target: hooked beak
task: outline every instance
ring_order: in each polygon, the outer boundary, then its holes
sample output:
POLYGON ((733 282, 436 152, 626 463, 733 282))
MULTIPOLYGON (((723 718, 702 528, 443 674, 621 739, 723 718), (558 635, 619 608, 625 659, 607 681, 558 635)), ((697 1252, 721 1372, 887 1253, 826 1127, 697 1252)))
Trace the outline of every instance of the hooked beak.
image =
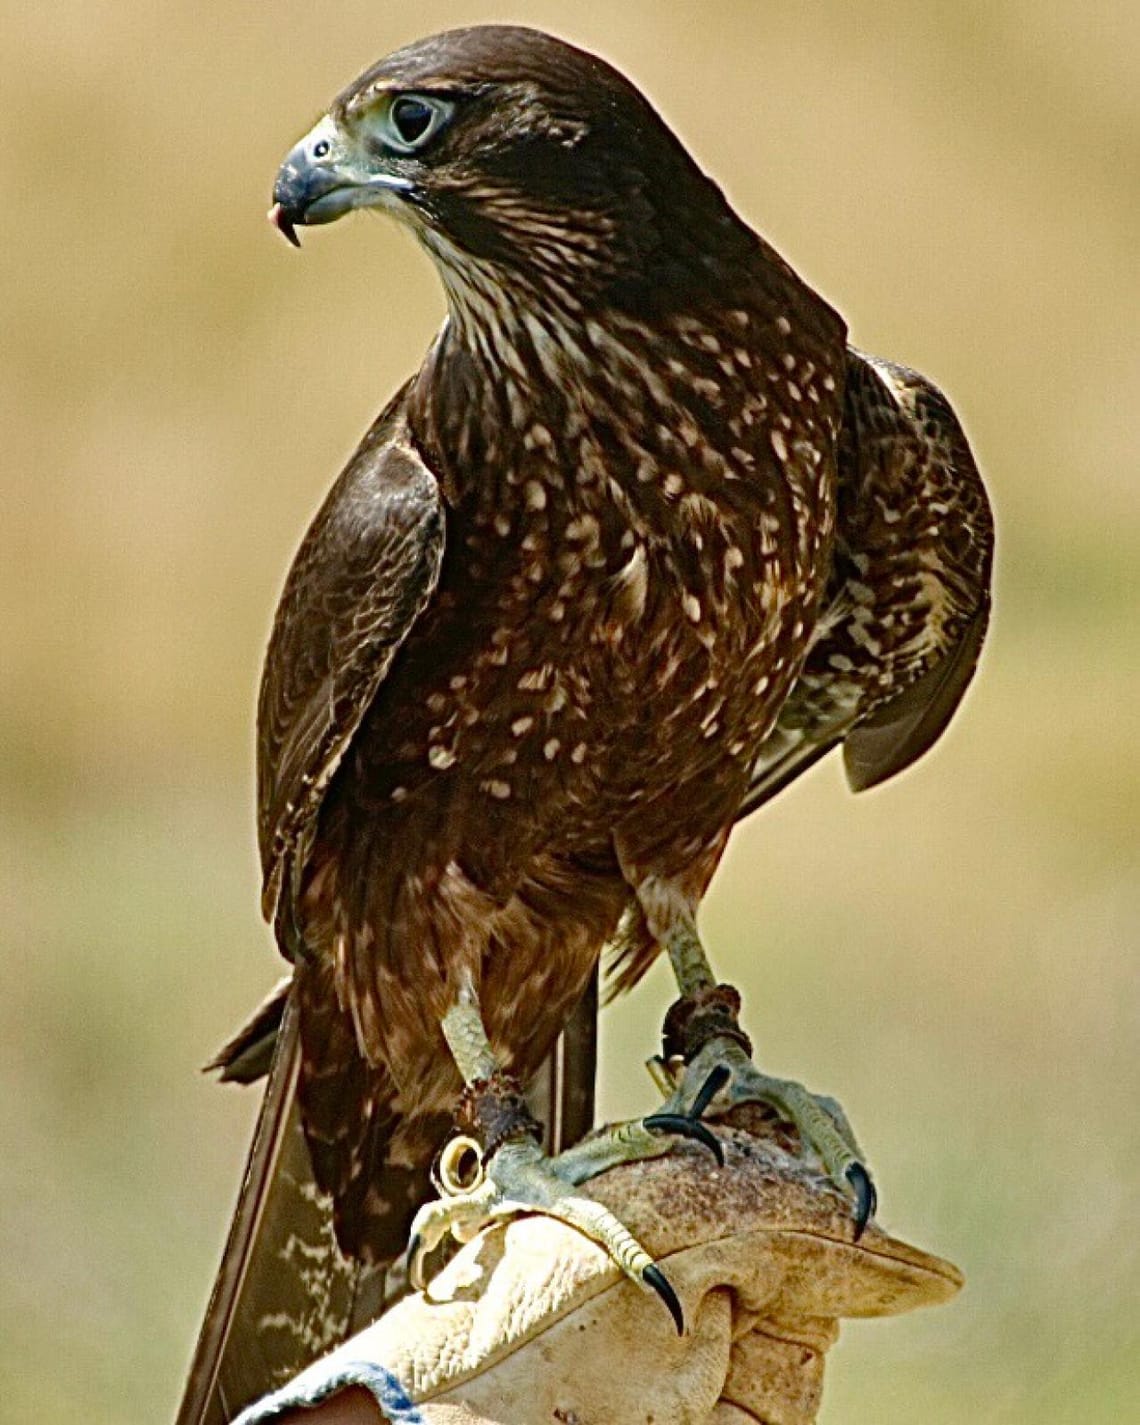
POLYGON ((295 227, 328 223, 357 208, 382 205, 394 194, 406 193, 414 187, 411 181, 395 174, 366 172, 346 155, 344 142, 327 116, 290 151, 279 170, 273 192, 273 203, 268 214, 268 219, 293 246, 301 246, 295 227))
POLYGON ((300 240, 295 231, 295 219, 291 218, 281 202, 276 200, 269 210, 267 216, 272 225, 295 247, 301 247, 300 240))

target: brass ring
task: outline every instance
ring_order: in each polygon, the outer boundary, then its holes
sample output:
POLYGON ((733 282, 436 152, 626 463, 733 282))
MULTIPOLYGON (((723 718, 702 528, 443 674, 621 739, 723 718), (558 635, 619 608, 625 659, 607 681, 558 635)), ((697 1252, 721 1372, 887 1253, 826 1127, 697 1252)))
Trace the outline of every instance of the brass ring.
POLYGON ((438 1178, 441 1191, 448 1196, 463 1196, 477 1190, 482 1184, 486 1176, 480 1144, 470 1136, 461 1134, 450 1139, 441 1151, 438 1164, 438 1178))

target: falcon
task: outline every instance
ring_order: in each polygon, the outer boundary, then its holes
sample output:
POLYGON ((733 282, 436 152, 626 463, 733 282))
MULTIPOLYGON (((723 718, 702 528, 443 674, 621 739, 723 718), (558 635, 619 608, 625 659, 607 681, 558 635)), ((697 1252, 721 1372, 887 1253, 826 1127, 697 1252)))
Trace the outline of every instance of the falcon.
POLYGON ((258 810, 265 912, 293 969, 289 995, 301 1042, 297 1096, 316 1183, 330 1196, 340 1251, 363 1262, 394 1259, 409 1238, 412 1281, 437 1243, 517 1211, 547 1211, 597 1239, 631 1278, 661 1295, 681 1327, 680 1308, 664 1274, 622 1225, 577 1188, 616 1162, 666 1152, 679 1133, 717 1150, 703 1113, 751 1099, 772 1104, 852 1203, 856 1236, 875 1209, 873 1182, 839 1105, 754 1066, 734 989, 718 984, 697 931, 697 911, 735 821, 839 743, 857 790, 908 766, 940 734, 971 676, 986 628, 992 534, 984 491, 953 412, 923 377, 850 348, 843 319, 741 220, 637 89, 599 59, 534 30, 493 26, 449 32, 404 48, 361 75, 284 159, 270 216, 284 236, 370 208, 408 226, 436 264, 448 314, 421 367, 381 413, 314 519, 287 578, 270 641, 258 707, 258 810), (616 938, 618 985, 632 984, 662 950, 674 967, 680 996, 666 1020, 662 1111, 548 1158, 521 1096, 616 938), (438 1200, 424 1202, 435 1155, 438 1200))

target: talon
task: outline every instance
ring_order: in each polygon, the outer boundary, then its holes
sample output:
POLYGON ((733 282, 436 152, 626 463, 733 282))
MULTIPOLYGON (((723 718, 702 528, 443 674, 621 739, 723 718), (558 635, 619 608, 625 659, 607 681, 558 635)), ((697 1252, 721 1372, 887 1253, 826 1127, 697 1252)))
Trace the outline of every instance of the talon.
POLYGON ((676 1327, 678 1335, 684 1335, 685 1326, 683 1310, 674 1290, 665 1275, 657 1265, 651 1264, 642 1271, 642 1281, 656 1292, 670 1313, 676 1327))
POLYGON ((425 1284, 421 1268, 420 1249, 423 1241, 418 1233, 412 1235, 409 1240, 405 1255, 405 1269, 407 1278, 414 1291, 423 1291, 425 1284))
MULTIPOLYGON (((870 1175, 862 1160, 863 1156, 843 1109, 833 1100, 809 1092, 802 1084, 760 1073, 737 1041, 723 1037, 709 1041, 686 1066, 686 1082, 701 1083, 689 1112, 694 1116, 703 1111, 720 1091, 731 1106, 754 1101, 771 1105, 781 1119, 796 1127, 805 1152, 816 1155, 831 1182, 852 1201, 854 1240, 858 1242, 877 1209, 877 1193, 870 1175)), ((676 1098, 667 1107, 676 1105, 676 1098)))
POLYGON ((717 1161, 718 1166, 724 1166, 724 1154, 719 1140, 699 1118, 699 1114, 695 1113, 691 1115, 661 1112, 642 1119, 644 1127, 654 1132, 671 1133, 684 1138, 699 1142, 709 1149, 717 1161))
POLYGON ((695 1118, 701 1118, 713 1099, 728 1082, 732 1073, 726 1065, 721 1064, 713 1067, 695 1098, 689 1112, 695 1118))
POLYGON ((874 1215, 877 1208, 877 1193, 872 1179, 864 1166, 857 1161, 852 1163, 846 1168, 845 1176, 855 1195, 854 1230, 854 1242, 859 1241, 869 1221, 874 1215))

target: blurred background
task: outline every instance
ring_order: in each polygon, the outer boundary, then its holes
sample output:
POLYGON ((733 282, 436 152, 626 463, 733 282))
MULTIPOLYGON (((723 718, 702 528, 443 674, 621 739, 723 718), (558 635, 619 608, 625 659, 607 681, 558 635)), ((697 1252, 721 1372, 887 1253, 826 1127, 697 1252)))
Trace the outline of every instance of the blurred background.
MULTIPOLYGON (((412 13, 370 2, 91 0, 42 7, 4 0, 0 406, 5 511, 0 519, 0 907, 4 977, 0 1006, 0 1397, 5 1417, 115 1425, 170 1417, 236 1194, 255 1098, 204 1079, 197 1069, 281 971, 258 915, 252 808, 252 716, 260 658, 283 573, 311 513, 373 414, 420 357, 443 310, 429 263, 394 227, 361 218, 287 248, 263 221, 277 161, 345 81, 397 44, 452 24, 512 18, 550 28, 614 61, 644 87, 741 210, 847 317, 857 344, 916 366, 942 383, 962 416, 996 503, 1000 535, 995 624, 976 687, 936 753, 884 789, 853 799, 829 760, 736 835, 703 924, 721 972, 741 984, 762 1063, 842 1098, 876 1169, 887 1227, 963 1266, 969 1287, 953 1306, 896 1322, 849 1324, 830 1368, 823 1422, 1118 1421, 1139 1410, 1137 976, 1140 649, 1137 645, 1140 409, 1140 26, 1130 0, 935 0, 890 7, 858 0, 484 3, 422 0, 412 13)), ((641 1069, 671 989, 661 969, 604 1017, 603 1110, 643 1112, 654 1094, 641 1069)))

